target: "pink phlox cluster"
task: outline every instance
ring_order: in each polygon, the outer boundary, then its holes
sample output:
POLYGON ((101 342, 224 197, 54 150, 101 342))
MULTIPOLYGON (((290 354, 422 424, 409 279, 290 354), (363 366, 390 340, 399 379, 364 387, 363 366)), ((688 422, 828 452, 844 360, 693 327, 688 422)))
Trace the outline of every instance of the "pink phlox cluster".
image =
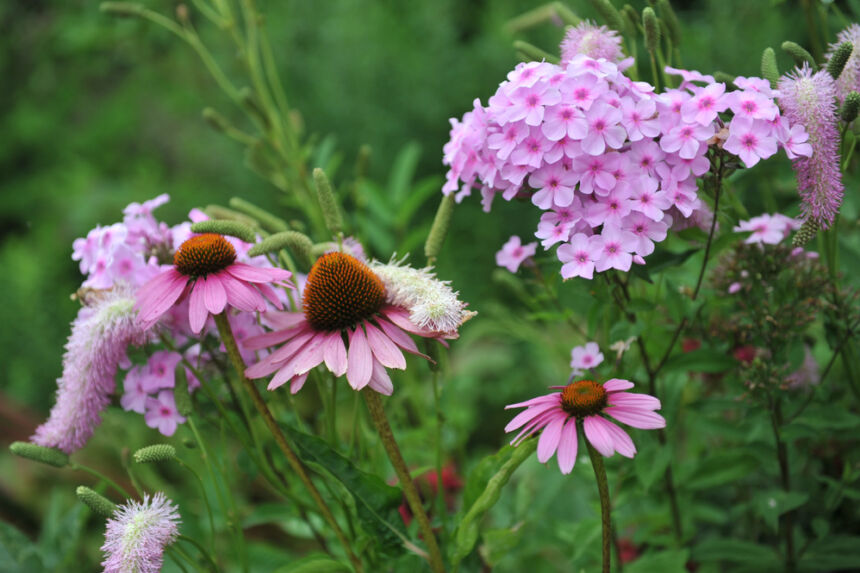
POLYGON ((121 284, 113 289, 92 297, 91 305, 82 307, 73 323, 63 359, 63 373, 59 379, 55 404, 47 421, 38 427, 31 440, 36 444, 48 447, 55 447, 67 453, 77 451, 85 445, 101 421, 101 413, 108 404, 115 387, 114 377, 119 366, 128 367, 126 350, 129 345, 142 345, 147 337, 134 319, 133 307, 134 298, 128 285, 121 284))
POLYGON ((749 243, 778 244, 793 231, 799 229, 802 223, 798 220, 779 213, 773 214, 763 214, 746 221, 740 221, 738 225, 734 227, 734 231, 741 232, 751 232, 750 236, 745 239, 744 243, 749 243))
POLYGON ((443 163, 449 167, 443 191, 460 201, 475 188, 480 189, 485 212, 498 194, 506 201, 528 198, 542 213, 536 234, 545 250, 557 244, 563 278, 592 278, 594 273, 612 269, 628 271, 633 263, 641 264, 670 230, 692 225, 709 226, 713 218, 709 208, 699 199, 697 179, 710 170, 709 147, 716 144, 740 158, 748 168, 784 148, 791 157, 811 154, 802 125, 791 125, 780 114, 768 82, 759 78, 736 78, 737 91, 698 72, 667 68, 667 72, 681 75, 681 87, 658 94, 646 82, 634 82, 622 73, 624 63, 578 54, 572 56, 563 67, 545 62, 519 63, 484 107, 478 99, 461 120, 453 119, 449 142, 445 145, 443 163))
POLYGON ((523 245, 520 236, 511 236, 509 240, 504 244, 501 250, 496 253, 495 257, 497 265, 504 268, 513 273, 516 273, 520 265, 527 259, 535 255, 538 242, 534 242, 523 245))
POLYGON ((178 527, 180 516, 174 503, 159 492, 151 497, 146 493, 142 502, 130 500, 119 506, 106 523, 105 541, 101 548, 106 557, 102 563, 104 573, 157 573, 162 570, 164 548, 175 541, 179 534, 178 527))

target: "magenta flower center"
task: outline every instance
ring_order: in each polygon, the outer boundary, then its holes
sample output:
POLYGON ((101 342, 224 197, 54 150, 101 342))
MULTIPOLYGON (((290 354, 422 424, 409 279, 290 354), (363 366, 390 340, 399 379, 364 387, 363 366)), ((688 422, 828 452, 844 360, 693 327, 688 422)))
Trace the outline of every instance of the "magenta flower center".
POLYGON ((202 277, 222 270, 233 264, 236 258, 236 253, 234 248, 223 236, 212 233, 205 233, 191 238, 182 243, 174 256, 174 266, 177 271, 184 275, 194 278, 202 277))
POLYGON ((562 391, 561 402, 563 410, 569 414, 578 418, 582 418, 600 413, 608 404, 608 394, 601 384, 588 380, 580 380, 567 385, 562 391))

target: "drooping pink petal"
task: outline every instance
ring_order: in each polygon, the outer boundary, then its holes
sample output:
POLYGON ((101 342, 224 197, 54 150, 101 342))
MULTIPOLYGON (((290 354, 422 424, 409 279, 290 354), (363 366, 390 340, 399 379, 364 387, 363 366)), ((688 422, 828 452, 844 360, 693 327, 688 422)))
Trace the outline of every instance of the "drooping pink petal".
POLYGON ((215 273, 198 280, 197 288, 202 288, 204 304, 207 310, 214 315, 219 314, 223 311, 227 303, 227 298, 225 289, 217 275, 221 273, 215 273), (202 285, 199 284, 202 280, 202 285))
POLYGON ((298 328, 281 330, 277 330, 248 338, 244 340, 243 345, 246 349, 257 350, 270 347, 281 343, 291 339, 300 334, 310 331, 310 328, 304 323, 298 328))
POLYGON ((629 409, 635 409, 649 411, 657 410, 661 408, 661 404, 660 400, 652 396, 643 394, 635 394, 626 392, 608 393, 608 404, 615 406, 622 406, 629 409))
POLYGON ((257 287, 266 299, 267 299, 279 310, 283 308, 283 305, 281 301, 278 297, 276 291, 269 284, 265 283, 258 283, 257 287))
POLYGON ((301 348, 310 340, 317 336, 321 336, 321 334, 309 328, 302 331, 294 337, 288 343, 274 351, 271 355, 273 361, 284 361, 289 359, 293 356, 298 353, 301 348))
POLYGON ((378 328, 368 321, 364 321, 364 325, 367 335, 368 342, 376 359, 385 367, 400 369, 406 369, 406 363, 405 358, 395 343, 378 328))
POLYGON ((273 329, 279 330, 292 328, 299 324, 306 322, 305 314, 301 312, 279 312, 271 311, 263 314, 264 323, 273 329))
POLYGON ((301 390, 307 379, 309 373, 305 373, 292 379, 290 386, 290 390, 291 394, 295 394, 301 390))
POLYGON ((389 396, 393 393, 393 385, 386 369, 382 364, 375 360, 373 362, 373 370, 369 386, 372 389, 384 395, 389 396))
POLYGON ((557 402, 550 402, 530 407, 518 414, 505 426, 504 431, 509 432, 514 431, 541 414, 547 411, 558 407, 557 402))
POLYGON ((510 443, 515 446, 520 442, 532 435, 533 433, 547 425, 550 421, 561 415, 559 411, 552 409, 536 417, 530 422, 525 425, 510 443))
POLYGON ((228 273, 220 272, 221 283, 226 293, 228 302, 234 307, 246 312, 260 311, 266 309, 265 301, 256 289, 237 279, 228 273))
POLYGON ((565 422, 566 416, 559 415, 549 422, 542 432, 539 438, 537 452, 538 460, 542 463, 547 462, 557 450, 561 436, 561 431, 565 422))
POLYGON ((358 325, 354 331, 350 331, 347 364, 347 379, 351 387, 356 390, 360 390, 369 383, 372 375, 373 363, 373 358, 371 350, 361 325, 358 325))
POLYGON ((613 436, 605 426, 612 424, 598 415, 584 417, 583 425, 586 437, 595 449, 605 457, 611 457, 614 453, 615 449, 613 436))
POLYGON ((430 360, 429 356, 424 354, 419 351, 416 344, 408 334, 389 321, 377 317, 376 322, 390 339, 402 349, 414 355, 420 356, 426 359, 430 360))
POLYGON ((199 281, 192 287, 189 299, 189 319, 192 332, 199 334, 205 325, 208 314, 205 304, 202 286, 199 281))
POLYGON ((632 440, 625 431, 611 422, 608 422, 603 426, 613 438, 614 448, 620 455, 631 458, 636 454, 636 449, 632 440))
POLYGON ((337 377, 343 376, 347 370, 347 350, 342 338, 340 330, 327 335, 324 345, 324 360, 327 367, 337 377))
POLYGON ((258 283, 279 282, 287 279, 291 276, 290 272, 282 269, 272 268, 263 268, 257 267, 243 263, 235 262, 226 268, 226 271, 238 279, 250 282, 258 283))
MULTIPOLYGON (((543 402, 548 402, 559 403, 559 399, 560 393, 556 392, 551 394, 541 396, 522 402, 514 404, 506 405, 505 409, 533 406, 543 402)), ((564 386, 556 386, 550 388, 564 388, 564 386)))
POLYGON ((149 326, 172 307, 184 292, 189 279, 174 269, 170 270, 158 275, 145 284, 138 290, 136 306, 139 310, 138 319, 149 326))
POLYGON ((557 458, 558 464, 562 474, 569 474, 572 470, 575 464, 578 447, 578 442, 576 426, 576 420, 571 417, 565 424, 562 430, 558 449, 557 458))
POLYGON ((607 381, 603 384, 604 389, 608 392, 612 392, 625 390, 633 388, 634 384, 629 381, 615 378, 607 381))
POLYGON ((619 421, 633 427, 640 429, 656 429, 665 427, 666 423, 664 418, 658 414, 649 411, 645 411, 619 406, 613 406, 604 409, 604 412, 619 421))
POLYGON ((304 374, 324 361, 324 344, 326 337, 318 333, 297 354, 294 366, 294 370, 296 375, 304 374))

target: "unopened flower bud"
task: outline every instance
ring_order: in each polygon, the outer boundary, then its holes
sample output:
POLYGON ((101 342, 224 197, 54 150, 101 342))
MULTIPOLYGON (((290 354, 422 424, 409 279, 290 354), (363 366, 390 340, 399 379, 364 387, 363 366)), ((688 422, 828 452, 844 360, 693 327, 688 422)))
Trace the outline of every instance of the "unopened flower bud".
POLYGON ((251 257, 279 251, 282 249, 287 249, 296 257, 298 264, 309 267, 312 259, 313 243, 306 235, 295 231, 284 231, 270 236, 265 239, 250 249, 248 253, 251 257))
POLYGON ((313 169, 313 177, 317 191, 319 203, 323 213, 326 225, 330 232, 335 235, 340 234, 343 230, 343 224, 340 212, 329 180, 324 171, 320 168, 313 169))
POLYGON ((795 63, 798 67, 802 67, 804 63, 808 63, 812 69, 817 69, 817 66, 813 57, 809 52, 797 43, 789 41, 784 41, 781 46, 782 50, 789 54, 794 59, 795 63))
POLYGON ((645 45, 650 54, 655 54, 659 47, 660 39, 660 24, 656 14, 651 7, 645 7, 642 13, 642 19, 645 35, 645 45))
POLYGON ((133 455, 135 463, 154 463, 173 460, 176 456, 176 450, 172 445, 166 444, 157 444, 138 449, 133 455))
POLYGON ((443 197, 440 203, 430 231, 425 244, 425 255, 429 261, 433 261, 438 257, 451 224, 454 207, 454 194, 443 197))
POLYGON ((91 489, 85 486, 77 486, 76 493, 77 498, 96 514, 106 518, 110 518, 116 510, 116 505, 108 499, 91 489))
POLYGON ((813 239, 816 235, 819 227, 815 219, 810 217, 806 219, 798 231, 793 238, 792 245, 799 247, 803 247, 813 239))
POLYGON ((852 90, 845 98, 841 112, 841 118, 844 123, 849 124, 856 119, 860 110, 860 93, 852 90))
POLYGON ((762 76, 770 82, 772 88, 776 88, 778 84, 780 76, 776 60, 775 51, 769 47, 764 50, 762 55, 761 66, 761 70, 762 76))
POLYGON ((834 79, 838 79, 853 51, 853 45, 849 42, 843 42, 837 47, 835 52, 831 56, 827 64, 826 72, 834 79))
POLYGON ((669 38, 674 48, 679 48, 681 37, 681 30, 679 22, 669 0, 658 0, 657 5, 662 21, 665 22, 669 38))
POLYGON ((10 450, 14 455, 56 467, 66 467, 69 463, 69 458, 67 454, 58 449, 40 446, 26 442, 13 442, 10 446, 10 450))
POLYGON ((600 15, 606 24, 611 28, 623 33, 625 30, 624 21, 619 12, 612 4, 609 0, 589 0, 593 7, 600 15))
POLYGON ((238 238, 247 243, 254 243, 256 239, 256 235, 252 229, 246 225, 237 221, 217 220, 207 220, 193 223, 191 229, 195 233, 214 233, 238 238))

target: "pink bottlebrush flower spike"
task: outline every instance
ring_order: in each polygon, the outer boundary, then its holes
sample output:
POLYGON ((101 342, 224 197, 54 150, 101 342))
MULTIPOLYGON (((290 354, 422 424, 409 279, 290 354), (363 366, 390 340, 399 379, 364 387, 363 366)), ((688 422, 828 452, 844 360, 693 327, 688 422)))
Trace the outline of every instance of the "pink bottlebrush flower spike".
POLYGON ((174 265, 142 286, 137 293, 138 318, 145 329, 149 328, 185 295, 189 296, 189 319, 192 332, 198 333, 202 330, 210 313, 219 314, 229 305, 246 312, 267 310, 266 299, 279 309, 283 307, 275 291, 268 283, 284 283, 292 274, 288 271, 276 268, 261 268, 236 261, 236 250, 222 235, 207 233, 191 237, 182 243, 174 256, 174 265))
POLYGON ((131 500, 119 506, 107 523, 104 543, 101 549, 105 552, 105 558, 102 564, 105 573, 158 573, 162 569, 164 548, 175 541, 179 535, 178 524, 180 517, 176 506, 160 492, 151 497, 144 495, 143 503, 131 500))
POLYGON ((800 124, 805 128, 813 152, 811 157, 799 157, 793 164, 798 183, 798 190, 803 201, 802 209, 804 218, 811 218, 822 228, 828 228, 833 222, 841 204, 844 192, 839 161, 839 136, 836 103, 836 85, 832 77, 824 70, 813 73, 807 64, 792 75, 783 76, 779 83, 779 103, 791 125, 800 124))
POLYGON ((578 55, 584 55, 596 59, 603 58, 610 62, 615 62, 621 59, 623 55, 621 48, 622 39, 616 32, 605 26, 598 26, 587 21, 583 21, 575 27, 569 28, 560 46, 563 66, 572 60, 578 55))
POLYGON ((587 440, 605 457, 610 457, 616 452, 631 459, 635 454, 636 448, 628 434, 603 415, 607 415, 618 421, 639 429, 655 429, 665 427, 665 418, 654 412, 662 407, 658 399, 649 395, 627 393, 634 383, 621 379, 612 379, 602 384, 589 380, 580 380, 558 388, 562 391, 542 396, 520 403, 508 405, 505 409, 526 407, 504 429, 509 432, 522 428, 511 444, 516 445, 538 431, 542 430, 537 449, 538 460, 544 464, 557 452, 558 465, 563 474, 569 474, 574 467, 578 448, 577 424, 581 423, 587 440))

